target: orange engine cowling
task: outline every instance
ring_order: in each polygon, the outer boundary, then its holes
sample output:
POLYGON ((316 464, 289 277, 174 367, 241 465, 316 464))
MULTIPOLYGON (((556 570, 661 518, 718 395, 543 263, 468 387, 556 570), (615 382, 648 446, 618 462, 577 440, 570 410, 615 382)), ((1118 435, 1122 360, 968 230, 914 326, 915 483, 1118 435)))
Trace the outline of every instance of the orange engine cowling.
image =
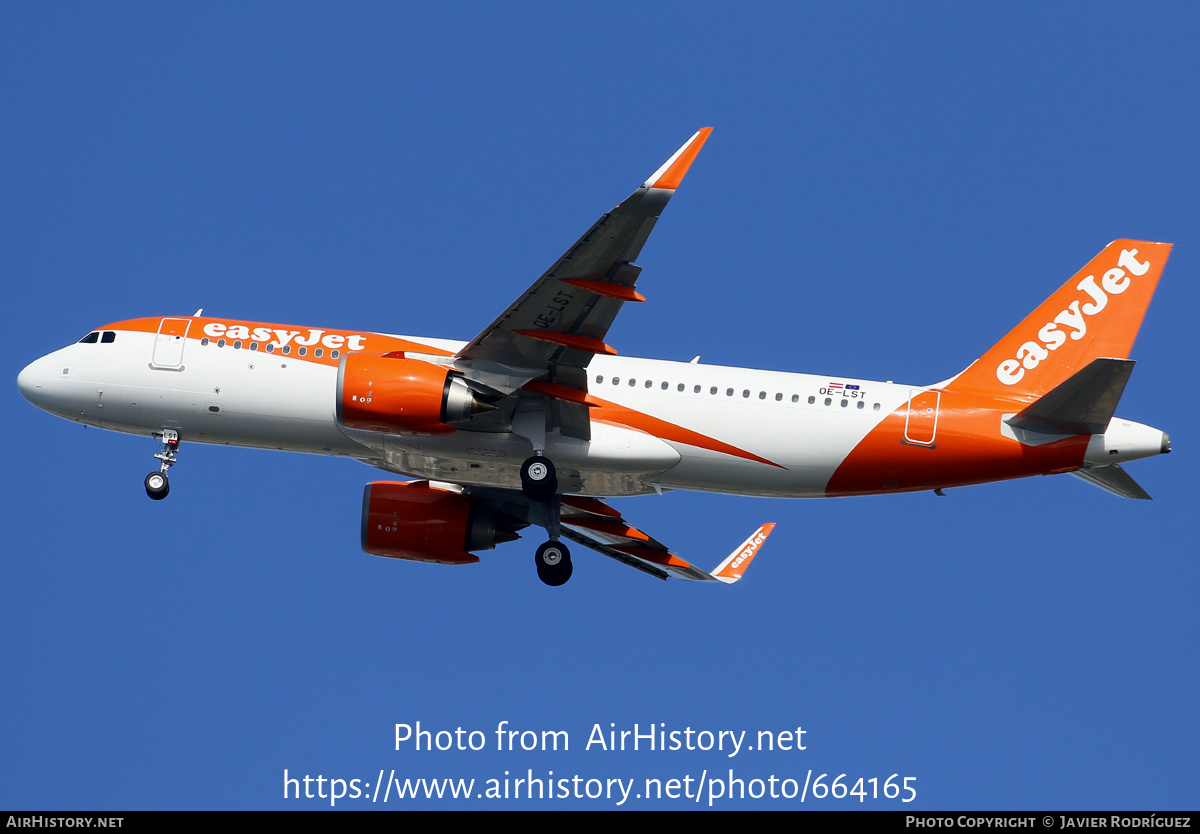
POLYGON ((469 419, 472 414, 491 409, 491 405, 478 400, 459 374, 449 368, 420 360, 405 358, 402 353, 380 354, 347 353, 339 363, 336 394, 336 413, 338 424, 348 428, 391 433, 439 434, 453 431, 452 423, 469 419))
POLYGON ((441 564, 468 564, 480 561, 471 551, 493 549, 496 544, 517 539, 516 529, 526 524, 495 515, 476 498, 455 491, 433 487, 427 481, 399 482, 380 481, 367 484, 364 492, 361 537, 363 551, 373 555, 441 564))

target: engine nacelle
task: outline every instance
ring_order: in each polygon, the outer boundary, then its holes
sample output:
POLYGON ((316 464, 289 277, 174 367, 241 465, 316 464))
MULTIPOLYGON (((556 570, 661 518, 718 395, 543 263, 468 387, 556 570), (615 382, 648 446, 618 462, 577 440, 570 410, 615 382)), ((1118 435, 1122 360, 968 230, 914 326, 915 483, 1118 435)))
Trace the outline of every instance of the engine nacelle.
POLYGON ((368 484, 364 491, 361 534, 362 549, 372 555, 441 564, 468 564, 480 561, 471 551, 493 549, 496 544, 517 539, 518 525, 499 518, 477 499, 461 493, 431 486, 427 481, 399 482, 380 481, 368 484))
POLYGON ((469 419, 472 414, 492 408, 489 404, 480 402, 460 376, 449 368, 420 360, 406 358, 403 353, 381 354, 348 353, 340 360, 336 387, 336 417, 339 424, 348 428, 389 433, 425 434, 441 434, 453 431, 452 423, 469 419))

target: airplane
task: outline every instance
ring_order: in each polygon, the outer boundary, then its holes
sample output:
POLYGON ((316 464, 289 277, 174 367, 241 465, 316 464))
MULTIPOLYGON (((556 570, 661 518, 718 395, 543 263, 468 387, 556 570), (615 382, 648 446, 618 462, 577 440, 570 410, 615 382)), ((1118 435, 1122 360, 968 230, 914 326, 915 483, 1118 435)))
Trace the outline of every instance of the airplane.
POLYGON ((569 540, 656 577, 732 584, 742 577, 775 525, 764 523, 710 572, 697 567, 634 525, 604 499, 681 489, 771 497, 830 497, 934 490, 1037 475, 1070 473, 1123 498, 1150 498, 1120 464, 1171 451, 1167 433, 1113 415, 1133 367, 1129 352, 1171 249, 1170 243, 1115 240, 962 373, 929 386, 627 357, 604 341, 621 307, 646 300, 636 287, 641 270, 633 262, 712 130, 703 127, 618 207, 605 214, 512 304, 470 342, 236 320, 195 314, 137 318, 108 324, 26 366, 17 378, 20 391, 35 406, 75 422, 156 439, 160 466, 144 479, 149 498, 165 499, 182 441, 296 451, 350 458, 414 480, 370 482, 364 489, 360 544, 368 554, 438 564, 465 565, 534 524, 548 533, 534 555, 538 577, 549 586, 563 585, 573 574, 569 540))

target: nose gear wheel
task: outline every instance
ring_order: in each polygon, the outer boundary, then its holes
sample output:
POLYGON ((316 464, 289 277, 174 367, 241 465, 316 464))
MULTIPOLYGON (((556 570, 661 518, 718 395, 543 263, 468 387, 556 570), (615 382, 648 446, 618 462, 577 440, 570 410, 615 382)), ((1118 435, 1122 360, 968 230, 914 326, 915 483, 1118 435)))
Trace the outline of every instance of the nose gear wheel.
POLYGON ((149 497, 154 500, 161 500, 166 497, 169 492, 169 483, 168 476, 169 470, 177 461, 177 453, 179 446, 179 436, 177 431, 170 429, 164 429, 161 436, 155 434, 155 439, 161 451, 153 456, 162 462, 159 470, 147 475, 144 482, 145 489, 149 497))

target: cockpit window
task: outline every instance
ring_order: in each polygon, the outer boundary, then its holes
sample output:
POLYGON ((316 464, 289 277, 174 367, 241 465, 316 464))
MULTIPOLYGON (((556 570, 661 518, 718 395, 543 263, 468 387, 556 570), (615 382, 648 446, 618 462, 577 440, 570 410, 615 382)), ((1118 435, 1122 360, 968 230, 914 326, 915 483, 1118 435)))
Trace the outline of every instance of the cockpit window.
POLYGON ((114 331, 103 331, 101 339, 101 343, 114 343, 116 335, 114 331))
POLYGON ((92 344, 97 343, 99 339, 100 333, 98 332, 91 332, 81 339, 78 343, 92 344))

